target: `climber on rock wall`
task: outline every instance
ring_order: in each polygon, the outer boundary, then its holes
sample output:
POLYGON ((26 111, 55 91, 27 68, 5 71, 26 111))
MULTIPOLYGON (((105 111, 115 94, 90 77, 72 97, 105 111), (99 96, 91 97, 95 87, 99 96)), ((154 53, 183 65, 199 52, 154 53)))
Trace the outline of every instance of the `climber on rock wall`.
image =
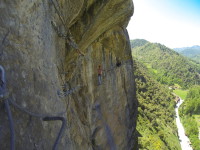
POLYGON ((121 62, 117 56, 116 61, 116 66, 119 67, 121 66, 121 62))

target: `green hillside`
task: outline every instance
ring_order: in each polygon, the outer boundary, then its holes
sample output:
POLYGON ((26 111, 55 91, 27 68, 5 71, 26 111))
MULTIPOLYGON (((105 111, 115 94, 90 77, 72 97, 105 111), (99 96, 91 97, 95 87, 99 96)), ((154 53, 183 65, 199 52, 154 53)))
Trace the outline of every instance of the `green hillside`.
POLYGON ((139 102, 138 113, 137 130, 140 134, 139 139, 139 149, 142 150, 181 150, 179 142, 177 135, 177 130, 175 124, 174 113, 174 97, 166 87, 160 84, 154 79, 148 75, 148 69, 143 65, 139 62, 135 61, 134 67, 136 80, 137 92, 137 97, 139 102))
POLYGON ((140 40, 135 40, 131 41, 134 48, 132 48, 132 52, 134 57, 135 57, 146 66, 157 80, 158 81, 163 84, 172 85, 178 84, 179 85, 183 88, 188 88, 196 84, 200 84, 200 64, 198 64, 194 62, 174 51, 170 49, 163 45, 156 43, 144 42, 140 42, 140 40), (142 44, 137 44, 139 43, 144 43, 142 44))
POLYGON ((137 40, 131 40, 131 48, 133 48, 145 45, 147 42, 148 44, 148 41, 143 39, 139 39, 137 40))
POLYGON ((186 99, 182 105, 181 106, 179 110, 180 115, 185 129, 186 135, 188 135, 192 144, 194 150, 200 150, 200 141, 198 137, 199 133, 200 123, 200 86, 194 86, 194 87, 190 89, 187 95, 186 99))

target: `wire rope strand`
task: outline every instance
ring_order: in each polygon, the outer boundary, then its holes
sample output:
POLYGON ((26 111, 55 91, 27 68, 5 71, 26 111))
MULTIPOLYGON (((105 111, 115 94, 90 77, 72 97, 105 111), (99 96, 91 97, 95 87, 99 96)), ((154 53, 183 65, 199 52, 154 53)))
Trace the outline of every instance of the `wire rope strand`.
POLYGON ((16 103, 10 99, 9 98, 9 102, 17 108, 23 112, 24 112, 28 114, 31 116, 39 118, 43 118, 48 116, 51 117, 52 117, 65 114, 67 110, 65 110, 65 111, 53 114, 42 114, 31 112, 25 109, 21 106, 16 103))
POLYGON ((65 128, 66 124, 66 119, 64 117, 60 117, 57 116, 53 117, 45 117, 44 116, 43 121, 55 121, 59 120, 62 121, 62 124, 58 134, 55 142, 53 146, 53 150, 57 150, 57 147, 60 140, 62 136, 62 134, 65 128))

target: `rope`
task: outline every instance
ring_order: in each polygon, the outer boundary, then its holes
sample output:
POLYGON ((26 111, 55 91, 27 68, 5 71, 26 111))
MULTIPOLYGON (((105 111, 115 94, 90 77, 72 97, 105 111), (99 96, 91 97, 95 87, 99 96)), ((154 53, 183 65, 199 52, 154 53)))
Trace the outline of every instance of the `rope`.
POLYGON ((56 10, 56 12, 58 15, 64 27, 66 26, 65 23, 65 22, 61 15, 54 2, 52 1, 54 0, 50 0, 53 5, 55 10, 56 10))
POLYGON ((64 81, 61 75, 58 65, 57 64, 58 73, 61 79, 62 84, 64 84, 64 81))
POLYGON ((12 115, 9 104, 8 99, 8 95, 6 91, 6 85, 5 72, 4 68, 0 65, 0 78, 1 76, 0 81, 1 81, 0 84, 1 82, 0 87, 0 95, 1 97, 4 101, 5 107, 8 117, 10 132, 10 150, 15 150, 15 136, 14 125, 12 115))
MULTIPOLYGON (((85 54, 79 49, 78 44, 77 44, 72 36, 72 35, 69 29, 68 29, 66 24, 65 23, 64 19, 62 18, 63 14, 61 17, 61 14, 57 8, 55 2, 54 4, 53 0, 50 0, 54 7, 54 10, 55 8, 57 15, 58 13, 59 18, 61 21, 66 31, 66 34, 61 33, 56 26, 56 25, 52 20, 51 22, 53 26, 59 37, 61 37, 65 39, 69 45, 75 49, 79 54, 80 55, 84 56, 85 54)), ((59 3, 58 6, 60 9, 59 3)))
POLYGON ((27 113, 29 115, 35 117, 44 119, 42 120, 45 121, 51 121, 60 120, 62 121, 62 125, 58 134, 55 142, 53 146, 53 150, 57 150, 57 147, 60 140, 66 124, 66 119, 64 117, 60 117, 59 115, 63 115, 67 110, 63 111, 65 112, 61 112, 51 115, 53 114, 42 114, 34 113, 25 109, 10 99, 6 98, 8 97, 8 94, 6 92, 6 86, 5 73, 4 69, 0 64, 0 73, 1 77, 0 81, 4 84, 0 85, 0 92, 1 96, 5 101, 5 105, 6 111, 8 115, 9 125, 11 137, 10 140, 11 141, 10 144, 11 150, 15 150, 15 136, 14 125, 12 115, 9 104, 10 103, 17 108, 23 112, 27 113))
POLYGON ((16 103, 10 99, 9 98, 9 102, 14 106, 23 112, 24 112, 31 116, 39 118, 43 118, 49 116, 49 117, 53 117, 65 114, 67 110, 66 110, 62 112, 56 113, 52 115, 53 114, 41 114, 32 112, 25 109, 21 106, 16 103))
POLYGON ((66 111, 65 112, 61 112, 53 115, 45 114, 39 114, 31 112, 23 108, 17 104, 13 101, 9 99, 9 102, 17 108, 23 112, 27 113, 29 115, 35 117, 44 119, 42 120, 45 121, 51 121, 60 120, 62 121, 62 125, 58 134, 55 143, 54 141, 53 150, 57 150, 57 147, 62 135, 62 133, 64 130, 64 128, 66 124, 66 119, 63 117, 58 116, 56 115, 61 115, 65 113, 66 111))

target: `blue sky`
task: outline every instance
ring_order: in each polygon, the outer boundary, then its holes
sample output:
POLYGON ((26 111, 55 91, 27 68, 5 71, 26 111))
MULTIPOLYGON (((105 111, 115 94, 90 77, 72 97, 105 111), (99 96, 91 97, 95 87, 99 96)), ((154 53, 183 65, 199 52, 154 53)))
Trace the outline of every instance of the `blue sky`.
POLYGON ((184 47, 196 45, 200 45, 200 0, 133 0, 135 9, 134 14, 130 21, 127 29, 129 33, 130 39, 137 39, 135 38, 145 39, 151 42, 157 42, 165 45, 171 48, 184 47))

